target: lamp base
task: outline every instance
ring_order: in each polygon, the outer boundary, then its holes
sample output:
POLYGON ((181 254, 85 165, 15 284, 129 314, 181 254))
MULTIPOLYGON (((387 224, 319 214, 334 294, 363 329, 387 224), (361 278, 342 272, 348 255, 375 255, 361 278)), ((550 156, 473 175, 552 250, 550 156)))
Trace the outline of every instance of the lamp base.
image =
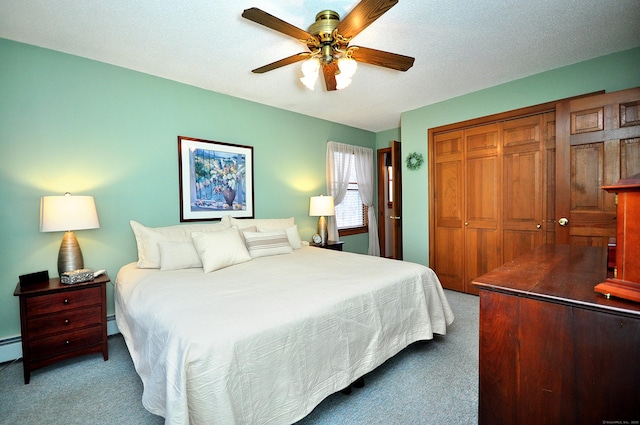
POLYGON ((61 242, 58 258, 58 272, 60 277, 65 272, 76 270, 84 268, 83 256, 77 239, 73 231, 66 231, 61 242))
POLYGON ((321 237, 321 244, 325 246, 328 240, 328 230, 326 218, 324 216, 320 216, 318 222, 318 233, 321 237))

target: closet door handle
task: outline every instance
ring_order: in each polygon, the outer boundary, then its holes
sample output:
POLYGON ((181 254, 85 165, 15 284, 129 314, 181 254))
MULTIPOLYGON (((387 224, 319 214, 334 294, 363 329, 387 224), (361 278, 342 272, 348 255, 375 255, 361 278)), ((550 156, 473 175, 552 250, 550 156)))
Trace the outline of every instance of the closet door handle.
POLYGON ((569 224, 569 220, 565 217, 563 217, 558 220, 558 224, 563 227, 565 227, 569 224))

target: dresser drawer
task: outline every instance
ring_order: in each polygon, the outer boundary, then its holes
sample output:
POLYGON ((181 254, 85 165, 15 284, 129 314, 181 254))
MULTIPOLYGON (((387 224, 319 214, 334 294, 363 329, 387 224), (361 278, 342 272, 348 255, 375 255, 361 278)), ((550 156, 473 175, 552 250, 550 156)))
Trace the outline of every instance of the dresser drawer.
POLYGON ((29 351, 31 360, 37 360, 54 356, 77 350, 84 347, 101 344, 103 340, 102 326, 99 325, 77 330, 69 333, 59 334, 44 338, 29 341, 29 351))
POLYGON ((69 310, 64 311, 27 320, 27 326, 29 337, 34 339, 62 332, 69 332, 84 327, 101 324, 103 319, 102 316, 102 308, 100 305, 91 307, 69 310))
POLYGON ((26 313, 29 318, 40 315, 58 312, 61 311, 94 305, 100 305, 102 301, 102 289, 99 287, 91 287, 77 290, 67 291, 26 298, 26 313))

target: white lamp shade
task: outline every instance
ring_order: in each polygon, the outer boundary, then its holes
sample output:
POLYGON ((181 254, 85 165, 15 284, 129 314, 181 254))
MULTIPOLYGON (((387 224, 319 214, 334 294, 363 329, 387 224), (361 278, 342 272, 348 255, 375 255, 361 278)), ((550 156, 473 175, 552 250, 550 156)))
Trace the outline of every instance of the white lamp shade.
POLYGON ((331 216, 335 215, 334 200, 333 196, 324 196, 314 196, 310 198, 309 215, 312 216, 331 216))
POLYGON ((348 58, 340 58, 338 61, 338 66, 341 74, 347 78, 351 78, 355 73, 357 69, 357 63, 354 59, 348 58))
POLYGON ((41 197, 40 210, 40 232, 68 231, 99 228, 100 226, 93 196, 76 196, 66 195, 64 196, 47 196, 41 197))
POLYGON ((315 84, 318 78, 319 74, 320 63, 317 58, 312 58, 304 61, 301 68, 303 73, 303 77, 299 80, 309 89, 314 91, 315 84))

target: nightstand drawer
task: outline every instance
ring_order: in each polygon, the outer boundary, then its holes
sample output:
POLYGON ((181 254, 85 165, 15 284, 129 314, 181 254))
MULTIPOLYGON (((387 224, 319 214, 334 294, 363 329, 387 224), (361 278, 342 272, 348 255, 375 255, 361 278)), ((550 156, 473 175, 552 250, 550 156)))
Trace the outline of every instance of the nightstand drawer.
POLYGON ((91 307, 78 309, 68 310, 53 314, 39 317, 35 319, 29 319, 27 322, 28 333, 30 338, 35 339, 61 332, 69 332, 80 328, 102 323, 102 307, 100 305, 91 307))
POLYGON ((68 352, 74 351, 86 346, 101 344, 103 340, 102 326, 98 325, 78 330, 73 332, 60 334, 45 338, 29 341, 29 350, 31 359, 34 360, 51 357, 68 352))
POLYGON ((45 314, 94 305, 100 305, 102 301, 101 288, 97 286, 94 287, 49 294, 45 296, 30 297, 26 299, 26 313, 28 317, 32 317, 45 314))

